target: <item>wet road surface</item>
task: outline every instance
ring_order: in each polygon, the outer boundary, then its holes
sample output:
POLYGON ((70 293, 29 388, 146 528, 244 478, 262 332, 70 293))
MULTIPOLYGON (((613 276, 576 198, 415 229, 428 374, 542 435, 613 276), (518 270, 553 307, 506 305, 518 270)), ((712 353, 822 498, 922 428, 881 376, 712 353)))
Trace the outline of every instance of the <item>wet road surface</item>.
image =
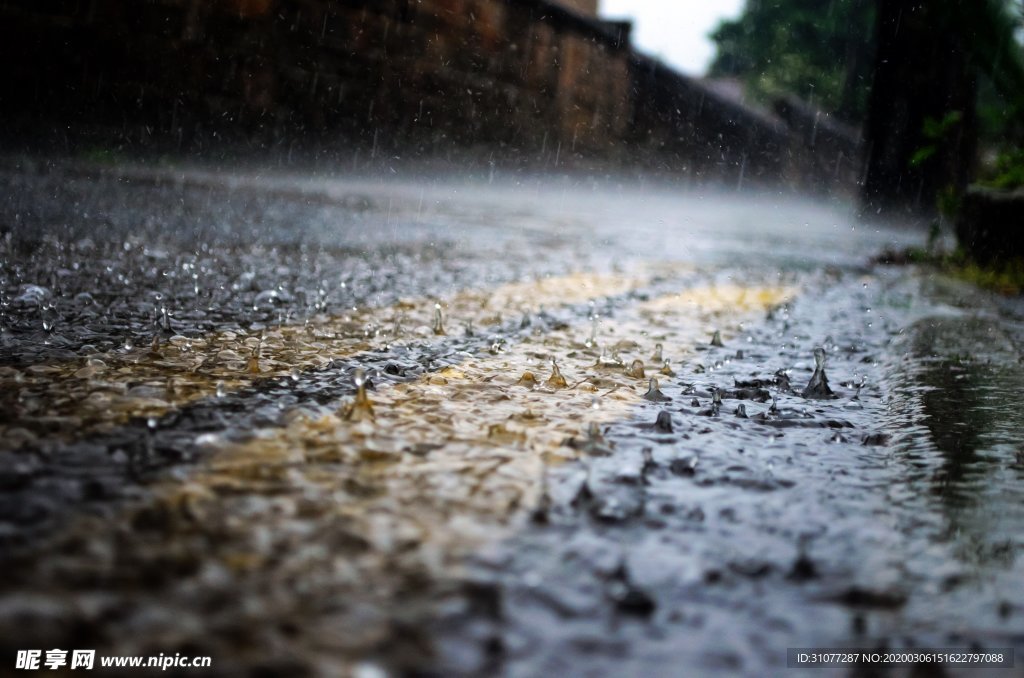
POLYGON ((86 166, 6 160, 0 221, 0 535, 6 578, 0 586, 0 618, 5 656, 28 647, 96 647, 102 654, 209 654, 214 675, 366 675, 417 670, 442 674, 573 675, 771 673, 785 669, 786 647, 1024 647, 1024 516, 1022 414, 1024 307, 917 269, 872 266, 873 253, 917 242, 922 236, 851 221, 843 207, 780 195, 747 195, 629 180, 507 176, 491 181, 394 176, 381 180, 251 171, 86 166), (824 374, 815 375, 815 348, 822 348, 824 374))

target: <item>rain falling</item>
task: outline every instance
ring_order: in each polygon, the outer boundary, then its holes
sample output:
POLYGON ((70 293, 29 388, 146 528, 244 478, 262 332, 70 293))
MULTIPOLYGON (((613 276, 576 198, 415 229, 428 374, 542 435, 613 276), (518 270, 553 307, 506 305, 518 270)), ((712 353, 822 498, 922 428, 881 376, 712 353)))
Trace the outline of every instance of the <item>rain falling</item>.
POLYGON ((828 675, 1012 675, 1024 639, 1024 245, 1024 8, 1018 0, 729 0, 688 3, 607 0, 220 0, 34 2, 0 2, 0 48, 8 65, 0 89, 0 649, 0 674, 86 670, 221 676, 780 675, 813 667, 828 675))

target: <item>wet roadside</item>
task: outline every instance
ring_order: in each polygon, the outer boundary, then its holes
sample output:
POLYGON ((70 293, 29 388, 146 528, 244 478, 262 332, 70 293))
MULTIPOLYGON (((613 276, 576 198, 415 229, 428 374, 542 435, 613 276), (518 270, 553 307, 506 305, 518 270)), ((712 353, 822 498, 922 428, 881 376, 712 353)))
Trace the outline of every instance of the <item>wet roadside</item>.
POLYGON ((305 673, 432 666, 457 672, 658 671, 683 662, 705 671, 770 672, 797 645, 1022 646, 1020 567, 1020 414, 1009 403, 1021 387, 1020 317, 977 292, 934 281, 916 270, 865 266, 873 247, 899 235, 850 233, 817 207, 768 199, 738 205, 696 193, 595 195, 591 186, 570 186, 524 208, 523 189, 404 188, 395 200, 384 186, 276 193, 200 182, 123 184, 115 177, 14 173, 4 226, 4 535, 14 572, 2 598, 7 637, 45 645, 79 637, 128 653, 179 647, 220 658, 224 674, 263 669, 305 673), (355 422, 346 413, 357 368, 369 375, 375 418, 355 422), (767 205, 775 205, 774 252, 737 236, 767 205), (831 391, 808 392, 819 346, 831 391), (620 233, 623 205, 638 228, 620 233))

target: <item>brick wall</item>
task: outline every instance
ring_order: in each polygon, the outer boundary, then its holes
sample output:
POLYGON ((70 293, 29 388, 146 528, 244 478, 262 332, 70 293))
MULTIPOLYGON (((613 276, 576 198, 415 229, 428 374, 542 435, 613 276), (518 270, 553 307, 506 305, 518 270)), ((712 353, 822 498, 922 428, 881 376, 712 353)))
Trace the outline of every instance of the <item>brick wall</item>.
POLYGON ((34 0, 0 2, 0 56, 15 68, 0 94, 0 111, 35 123, 42 118, 101 126, 142 124, 149 133, 186 139, 215 130, 243 130, 250 135, 309 137, 331 135, 354 139, 376 138, 376 144, 442 147, 456 137, 462 144, 493 144, 523 152, 560 143, 594 151, 606 150, 624 134, 629 115, 628 49, 616 29, 548 3, 527 0, 34 0))
POLYGON ((584 158, 643 164, 706 179, 801 183, 821 172, 803 135, 779 118, 719 97, 705 85, 633 52, 629 44, 629 24, 600 21, 566 5, 590 12, 596 2, 557 3, 546 0, 0 0, 0 58, 8 66, 0 87, 0 112, 5 122, 0 142, 7 145, 34 138, 72 144, 92 133, 104 144, 112 138, 185 152, 232 142, 259 148, 297 143, 361 154, 361 158, 449 154, 455 149, 478 149, 488 157, 544 164, 584 158))

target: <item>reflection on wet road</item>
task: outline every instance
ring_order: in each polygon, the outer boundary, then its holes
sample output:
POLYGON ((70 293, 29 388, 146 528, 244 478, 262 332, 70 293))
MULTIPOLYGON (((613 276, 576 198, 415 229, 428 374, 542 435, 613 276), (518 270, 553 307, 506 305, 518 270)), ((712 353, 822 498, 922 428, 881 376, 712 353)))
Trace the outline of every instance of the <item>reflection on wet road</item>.
POLYGON ((779 669, 792 646, 1024 646, 1022 422, 1016 398, 1024 386, 1022 309, 915 270, 867 266, 871 253, 915 237, 852 223, 840 208, 785 197, 720 195, 690 187, 640 187, 635 183, 523 177, 498 185, 466 181, 377 181, 195 171, 5 167, 0 284, 0 532, 9 576, 0 590, 4 650, 86 643, 114 654, 210 654, 218 671, 330 675, 384 669, 520 675, 736 671, 759 675, 779 669), (367 403, 354 394, 365 378, 367 403))

